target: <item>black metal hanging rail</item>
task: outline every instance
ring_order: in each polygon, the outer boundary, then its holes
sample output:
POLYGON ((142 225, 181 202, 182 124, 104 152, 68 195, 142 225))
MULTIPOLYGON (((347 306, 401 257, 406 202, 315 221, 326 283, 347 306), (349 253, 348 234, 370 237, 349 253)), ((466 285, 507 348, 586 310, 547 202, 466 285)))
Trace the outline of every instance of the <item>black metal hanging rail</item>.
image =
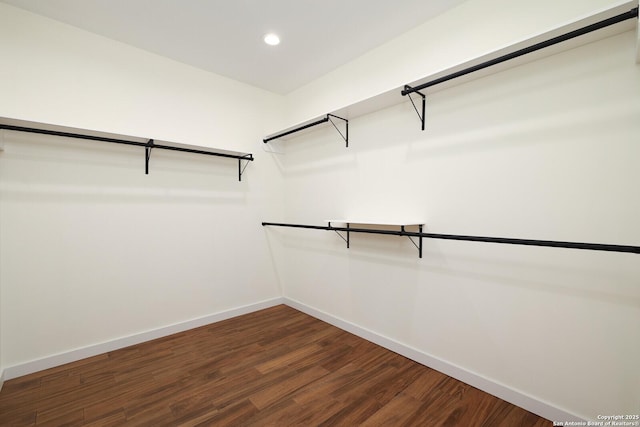
POLYGON ((495 243, 519 245, 563 248, 628 253, 640 254, 640 246, 619 245, 575 242, 558 241, 523 239, 461 235, 441 234, 433 233, 415 232, 403 230, 399 231, 346 227, 322 226, 294 224, 262 222, 262 226, 270 226, 339 231, 355 233, 363 233, 402 236, 424 238, 465 241, 495 243))
POLYGON ((184 152, 205 155, 236 159, 238 160, 238 177, 241 182, 242 174, 249 161, 254 161, 253 155, 249 153, 240 153, 220 151, 209 151, 203 147, 191 146, 184 144, 167 145, 166 143, 156 143, 152 138, 145 142, 134 141, 118 138, 63 131, 6 124, 0 123, 0 129, 21 132, 32 133, 63 137, 105 142, 143 147, 145 148, 145 174, 149 174, 149 162, 152 149, 159 149, 184 152), (242 161, 248 162, 242 168, 242 161))
MULTIPOLYGON (((424 101, 424 94, 420 93, 419 91, 445 82, 498 64, 554 45, 589 33, 624 21, 629 19, 638 18, 638 6, 628 11, 569 32, 535 44, 498 57, 447 75, 432 80, 415 86, 406 85, 401 92, 402 96, 406 96, 412 93, 418 93, 422 96, 424 101)), ((424 130, 424 110, 421 119, 423 125, 422 130, 424 130)))
POLYGON ((270 141, 281 138, 300 131, 325 123, 330 122, 346 143, 346 147, 348 147, 349 138, 349 134, 348 119, 343 118, 332 114, 326 114, 325 116, 317 120, 294 128, 271 136, 269 136, 263 139, 263 143, 267 143, 270 141), (346 129, 344 134, 341 132, 331 118, 339 119, 345 122, 346 129))

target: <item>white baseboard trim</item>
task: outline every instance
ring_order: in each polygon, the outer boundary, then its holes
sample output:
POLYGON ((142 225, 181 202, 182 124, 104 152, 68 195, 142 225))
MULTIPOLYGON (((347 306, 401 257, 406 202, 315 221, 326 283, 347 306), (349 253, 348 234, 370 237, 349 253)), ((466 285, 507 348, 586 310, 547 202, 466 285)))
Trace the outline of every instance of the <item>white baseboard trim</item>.
POLYGON ((5 381, 4 374, 5 376, 4 370, 0 368, 0 391, 1 391, 4 384, 4 379, 5 381))
POLYGON ((199 327, 285 303, 282 297, 275 298, 223 311, 199 318, 120 338, 110 341, 81 348, 16 365, 5 368, 2 374, 4 378, 0 377, 0 380, 8 380, 58 366, 126 347, 199 327))
POLYGON ((293 308, 381 346, 424 365, 479 389, 551 421, 585 421, 585 418, 576 415, 502 384, 446 361, 438 358, 357 325, 350 322, 309 306, 299 301, 284 296, 284 303, 293 308))

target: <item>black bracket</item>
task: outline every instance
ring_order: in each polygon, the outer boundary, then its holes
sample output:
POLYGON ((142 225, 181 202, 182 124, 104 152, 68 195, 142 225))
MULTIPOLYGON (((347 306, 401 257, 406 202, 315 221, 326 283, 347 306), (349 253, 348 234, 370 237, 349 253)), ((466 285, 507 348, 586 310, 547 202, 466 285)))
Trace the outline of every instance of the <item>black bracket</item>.
MULTIPOLYGON (((426 96, 422 93, 418 91, 415 91, 408 93, 409 98, 418 116, 421 121, 421 128, 423 132, 425 129, 425 116, 426 100, 426 96), (422 100, 421 111, 422 109, 422 114, 419 112, 417 107, 412 97, 411 98, 411 93, 416 93, 421 96, 422 100)), ((405 85, 404 88, 405 91, 412 89, 409 85, 405 85)))
POLYGON ((340 135, 342 137, 346 144, 346 148, 348 148, 349 136, 349 124, 348 119, 343 118, 332 114, 327 114, 327 118, 329 122, 333 125, 336 130, 340 135), (345 122, 345 133, 343 134, 331 118, 333 118, 332 117, 337 119, 342 120, 345 122))
POLYGON ((149 162, 151 154, 151 151, 154 146, 154 140, 150 139, 145 146, 145 174, 149 175, 149 162))
MULTIPOLYGON (((418 250, 419 254, 419 258, 422 258, 422 236, 419 236, 417 244, 413 239, 412 236, 409 235, 407 236, 409 239, 418 250)), ((419 233, 422 233, 423 229, 423 225, 419 223, 418 228, 419 226, 419 233)), ((405 226, 401 226, 401 232, 405 234, 405 226)))
MULTIPOLYGON (((349 231, 350 225, 349 223, 346 223, 346 239, 342 234, 341 235, 339 231, 335 230, 334 231, 341 239, 345 241, 347 245, 347 249, 349 249, 350 245, 350 235, 349 231)), ((328 224, 329 229, 331 229, 332 228, 331 223, 330 221, 328 224)))
POLYGON ((250 154, 242 158, 238 158, 238 176, 240 183, 242 179, 242 175, 247 166, 248 166, 249 162, 254 160, 252 155, 250 154), (246 160, 246 162, 243 168, 242 164, 242 160, 246 160))

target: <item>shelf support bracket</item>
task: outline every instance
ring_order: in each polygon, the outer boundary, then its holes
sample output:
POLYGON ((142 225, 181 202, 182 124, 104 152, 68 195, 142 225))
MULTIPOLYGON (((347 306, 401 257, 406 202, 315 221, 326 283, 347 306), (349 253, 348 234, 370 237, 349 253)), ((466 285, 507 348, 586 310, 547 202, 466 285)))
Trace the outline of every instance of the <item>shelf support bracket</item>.
POLYGON ((150 139, 147 143, 145 147, 145 174, 148 175, 149 173, 149 164, 151 153, 151 151, 154 146, 154 140, 150 139))
POLYGON ((242 180, 242 175, 244 172, 250 161, 253 161, 253 157, 250 153, 249 155, 243 158, 238 158, 238 174, 239 182, 243 181, 242 180), (243 167, 242 165, 242 160, 246 160, 246 162, 243 167))
MULTIPOLYGON (((426 100, 426 96, 422 93, 418 91, 414 91, 407 94, 421 122, 421 130, 424 131, 425 129, 425 118, 426 100), (422 113, 419 112, 417 107, 412 97, 411 98, 411 93, 416 93, 421 96, 422 100, 421 105, 421 109, 422 113)), ((412 89, 408 84, 404 86, 405 91, 412 89)))
MULTIPOLYGON (((411 242, 418 250, 419 254, 419 258, 422 258, 422 240, 423 240, 422 236, 418 236, 418 243, 416 243, 412 237, 412 236, 409 235, 407 236, 411 242)), ((422 234, 423 230, 423 225, 419 224, 421 225, 418 225, 419 229, 419 233, 422 234)), ((405 227, 406 226, 401 226, 401 232, 404 233, 406 232, 405 227)))
MULTIPOLYGON (((347 245, 347 249, 349 249, 350 245, 350 233, 349 231, 350 225, 348 222, 346 225, 347 230, 346 233, 346 238, 338 231, 337 230, 333 230, 347 245)), ((329 222, 328 227, 329 225, 329 229, 332 229, 331 222, 329 222)))
POLYGON ((327 118, 346 143, 346 148, 348 148, 349 136, 349 124, 348 119, 343 118, 332 114, 327 114, 327 118), (341 120, 345 122, 345 133, 342 132, 335 123, 332 119, 332 117, 341 120))

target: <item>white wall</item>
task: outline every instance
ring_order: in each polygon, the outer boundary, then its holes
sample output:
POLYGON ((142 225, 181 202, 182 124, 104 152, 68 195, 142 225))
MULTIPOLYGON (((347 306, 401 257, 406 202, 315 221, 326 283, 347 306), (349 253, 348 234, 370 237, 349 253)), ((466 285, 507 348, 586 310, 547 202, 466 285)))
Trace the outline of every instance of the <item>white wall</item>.
POLYGON ((278 279, 260 222, 263 217, 282 215, 281 175, 271 158, 263 152, 261 138, 268 123, 282 114, 282 97, 199 70, 0 4, 0 116, 250 152, 257 158, 247 167, 242 183, 237 180, 237 161, 156 150, 152 154, 150 175, 144 176, 144 152, 141 148, 6 132, 5 151, 0 154, 0 203, 1 363, 5 368, 281 296, 278 279))
MULTIPOLYGON (((635 30, 623 34, 429 95, 426 131, 421 133, 417 116, 408 102, 351 121, 348 150, 330 125, 287 142, 283 165, 287 198, 285 223, 322 224, 325 218, 424 218, 429 232, 636 245, 640 244, 640 199, 638 195, 640 147, 640 69, 634 62, 635 30)), ((352 234, 350 249, 333 233, 312 230, 269 228, 269 238, 286 246, 279 264, 287 266, 283 288, 286 297, 495 382, 577 417, 595 418, 600 414, 638 413, 640 400, 638 356, 640 349, 640 268, 639 255, 490 244, 426 240, 423 260, 408 240, 392 237, 352 234)))
POLYGON ((633 65, 635 36, 629 33, 429 96, 427 130, 423 133, 408 102, 352 121, 349 150, 329 126, 288 143, 286 156, 266 155, 260 137, 284 121, 292 123, 351 103, 586 15, 612 3, 605 0, 566 2, 509 2, 505 0, 473 0, 289 95, 286 115, 282 98, 0 4, 0 116, 32 120, 253 152, 256 158, 239 184, 233 162, 154 151, 150 175, 145 177, 140 149, 6 133, 5 153, 0 154, 0 369, 275 297, 283 291, 285 296, 582 417, 637 412, 640 395, 636 358, 640 344, 639 262, 631 255, 426 240, 423 260, 407 240, 354 234, 350 251, 334 234, 313 231, 260 228, 263 219, 317 224, 335 216, 422 217, 433 232, 631 244, 638 245, 640 206, 633 183, 638 181, 638 67, 633 65))

